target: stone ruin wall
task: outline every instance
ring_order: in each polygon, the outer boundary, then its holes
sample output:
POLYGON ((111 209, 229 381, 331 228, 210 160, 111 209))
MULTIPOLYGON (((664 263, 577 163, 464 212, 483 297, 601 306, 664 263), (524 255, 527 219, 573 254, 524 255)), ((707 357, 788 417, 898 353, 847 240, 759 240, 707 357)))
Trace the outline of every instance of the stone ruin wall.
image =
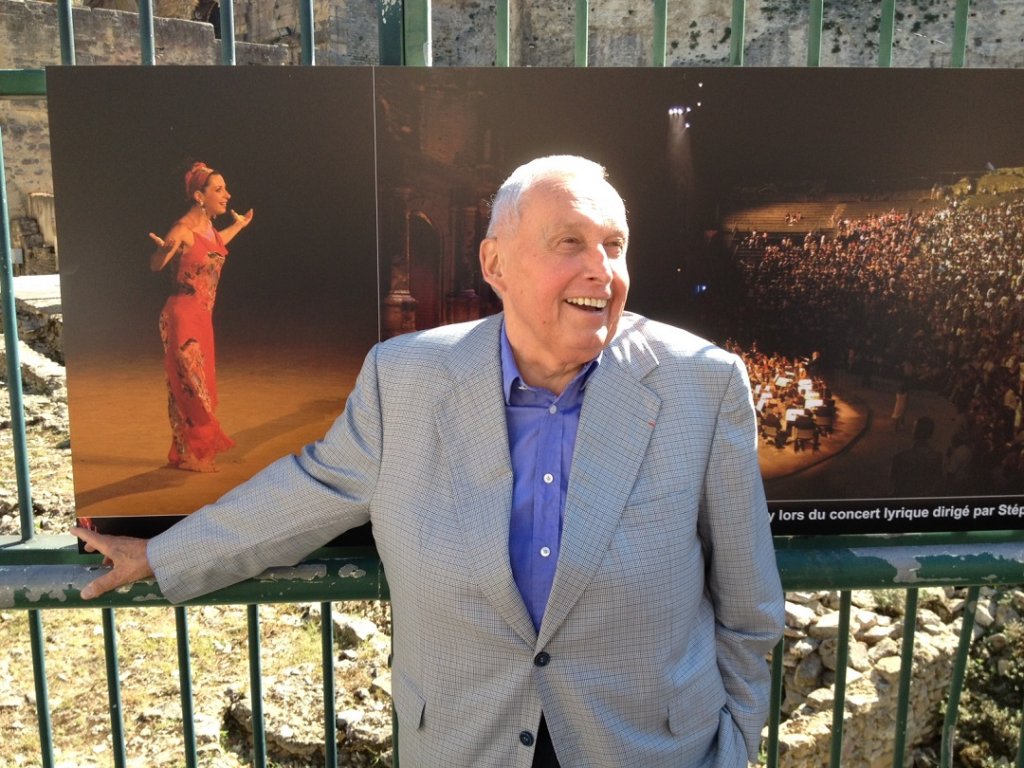
MULTIPOLYGON (((833 724, 834 685, 839 629, 838 592, 796 593, 788 593, 784 664, 785 676, 784 720, 780 729, 780 768, 812 768, 830 765, 833 724)), ((858 591, 853 592, 843 731, 842 764, 867 768, 891 768, 893 761, 903 627, 902 620, 879 610, 877 593, 858 591)), ((942 728, 942 705, 950 685, 964 603, 955 590, 921 589, 914 641, 913 667, 906 738, 907 749, 932 742, 942 728)), ((976 616, 980 626, 989 615, 984 608, 976 616)), ((902 606, 903 592, 896 598, 902 606)))

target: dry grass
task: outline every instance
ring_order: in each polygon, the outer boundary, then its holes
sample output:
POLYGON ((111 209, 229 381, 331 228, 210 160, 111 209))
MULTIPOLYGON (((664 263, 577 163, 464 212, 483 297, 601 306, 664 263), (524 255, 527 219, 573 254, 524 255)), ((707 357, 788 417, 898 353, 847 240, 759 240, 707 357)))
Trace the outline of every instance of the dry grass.
MULTIPOLYGON (((129 766, 182 765, 184 756, 174 611, 169 608, 134 608, 115 610, 125 745, 129 766)), ((113 753, 101 614, 99 610, 48 610, 43 616, 54 752, 57 765, 82 768, 113 765, 113 753)), ((247 622, 245 606, 188 608, 195 718, 202 766, 238 766, 247 764, 249 738, 231 724, 226 711, 248 688, 247 622)), ((0 614, 0 646, 6 650, 0 665, 0 767, 38 765, 40 750, 27 615, 19 611, 0 614)), ((303 605, 261 606, 261 655, 263 684, 269 689, 276 680, 302 673, 301 685, 308 688, 311 702, 318 702, 322 686, 319 620, 311 620, 303 605)), ((339 709, 356 705, 354 692, 370 688, 379 664, 370 648, 348 652, 366 663, 339 662, 336 675, 339 709)), ((323 704, 288 715, 322 734, 323 704)))

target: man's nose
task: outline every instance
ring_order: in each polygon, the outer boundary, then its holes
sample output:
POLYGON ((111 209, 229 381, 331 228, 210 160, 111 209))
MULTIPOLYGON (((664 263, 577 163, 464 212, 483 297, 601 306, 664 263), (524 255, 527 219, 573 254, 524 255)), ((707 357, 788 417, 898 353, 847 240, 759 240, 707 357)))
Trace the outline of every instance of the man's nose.
POLYGON ((587 249, 586 258, 587 275, 606 280, 610 280, 612 273, 612 267, 610 258, 604 245, 599 244, 587 249))

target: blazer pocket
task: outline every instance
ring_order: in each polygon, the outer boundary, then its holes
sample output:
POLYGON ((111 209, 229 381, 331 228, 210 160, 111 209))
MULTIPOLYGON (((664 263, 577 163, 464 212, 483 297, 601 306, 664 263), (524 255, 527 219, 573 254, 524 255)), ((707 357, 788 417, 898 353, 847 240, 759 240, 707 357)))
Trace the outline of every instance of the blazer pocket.
POLYGON ((674 736, 684 738, 694 745, 699 745, 703 742, 710 743, 719 730, 723 714, 729 716, 725 711, 726 699, 724 689, 720 684, 716 686, 705 681, 700 687, 704 690, 694 690, 695 685, 691 685, 676 693, 669 704, 668 719, 668 728, 674 736))
POLYGON ((420 729, 422 727, 425 708, 425 699, 418 690, 406 676, 397 670, 393 670, 392 683, 392 699, 400 728, 420 729))
POLYGON ((663 525, 668 530, 673 530, 680 526, 695 525, 698 501, 695 494, 688 490, 673 489, 669 492, 656 494, 634 495, 629 498, 623 512, 620 523, 625 528, 649 528, 653 525, 663 525))

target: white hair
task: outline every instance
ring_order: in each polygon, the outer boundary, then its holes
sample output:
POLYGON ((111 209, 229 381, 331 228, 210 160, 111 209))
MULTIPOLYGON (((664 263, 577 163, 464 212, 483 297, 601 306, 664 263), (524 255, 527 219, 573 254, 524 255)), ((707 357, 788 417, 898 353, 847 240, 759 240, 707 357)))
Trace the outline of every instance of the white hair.
POLYGON ((519 222, 522 199, 526 193, 541 183, 562 183, 572 180, 582 180, 597 184, 608 184, 606 169, 600 164, 579 156, 569 155, 553 155, 535 159, 516 168, 500 187, 491 202, 491 214, 486 237, 494 237, 501 228, 514 232, 519 222))

